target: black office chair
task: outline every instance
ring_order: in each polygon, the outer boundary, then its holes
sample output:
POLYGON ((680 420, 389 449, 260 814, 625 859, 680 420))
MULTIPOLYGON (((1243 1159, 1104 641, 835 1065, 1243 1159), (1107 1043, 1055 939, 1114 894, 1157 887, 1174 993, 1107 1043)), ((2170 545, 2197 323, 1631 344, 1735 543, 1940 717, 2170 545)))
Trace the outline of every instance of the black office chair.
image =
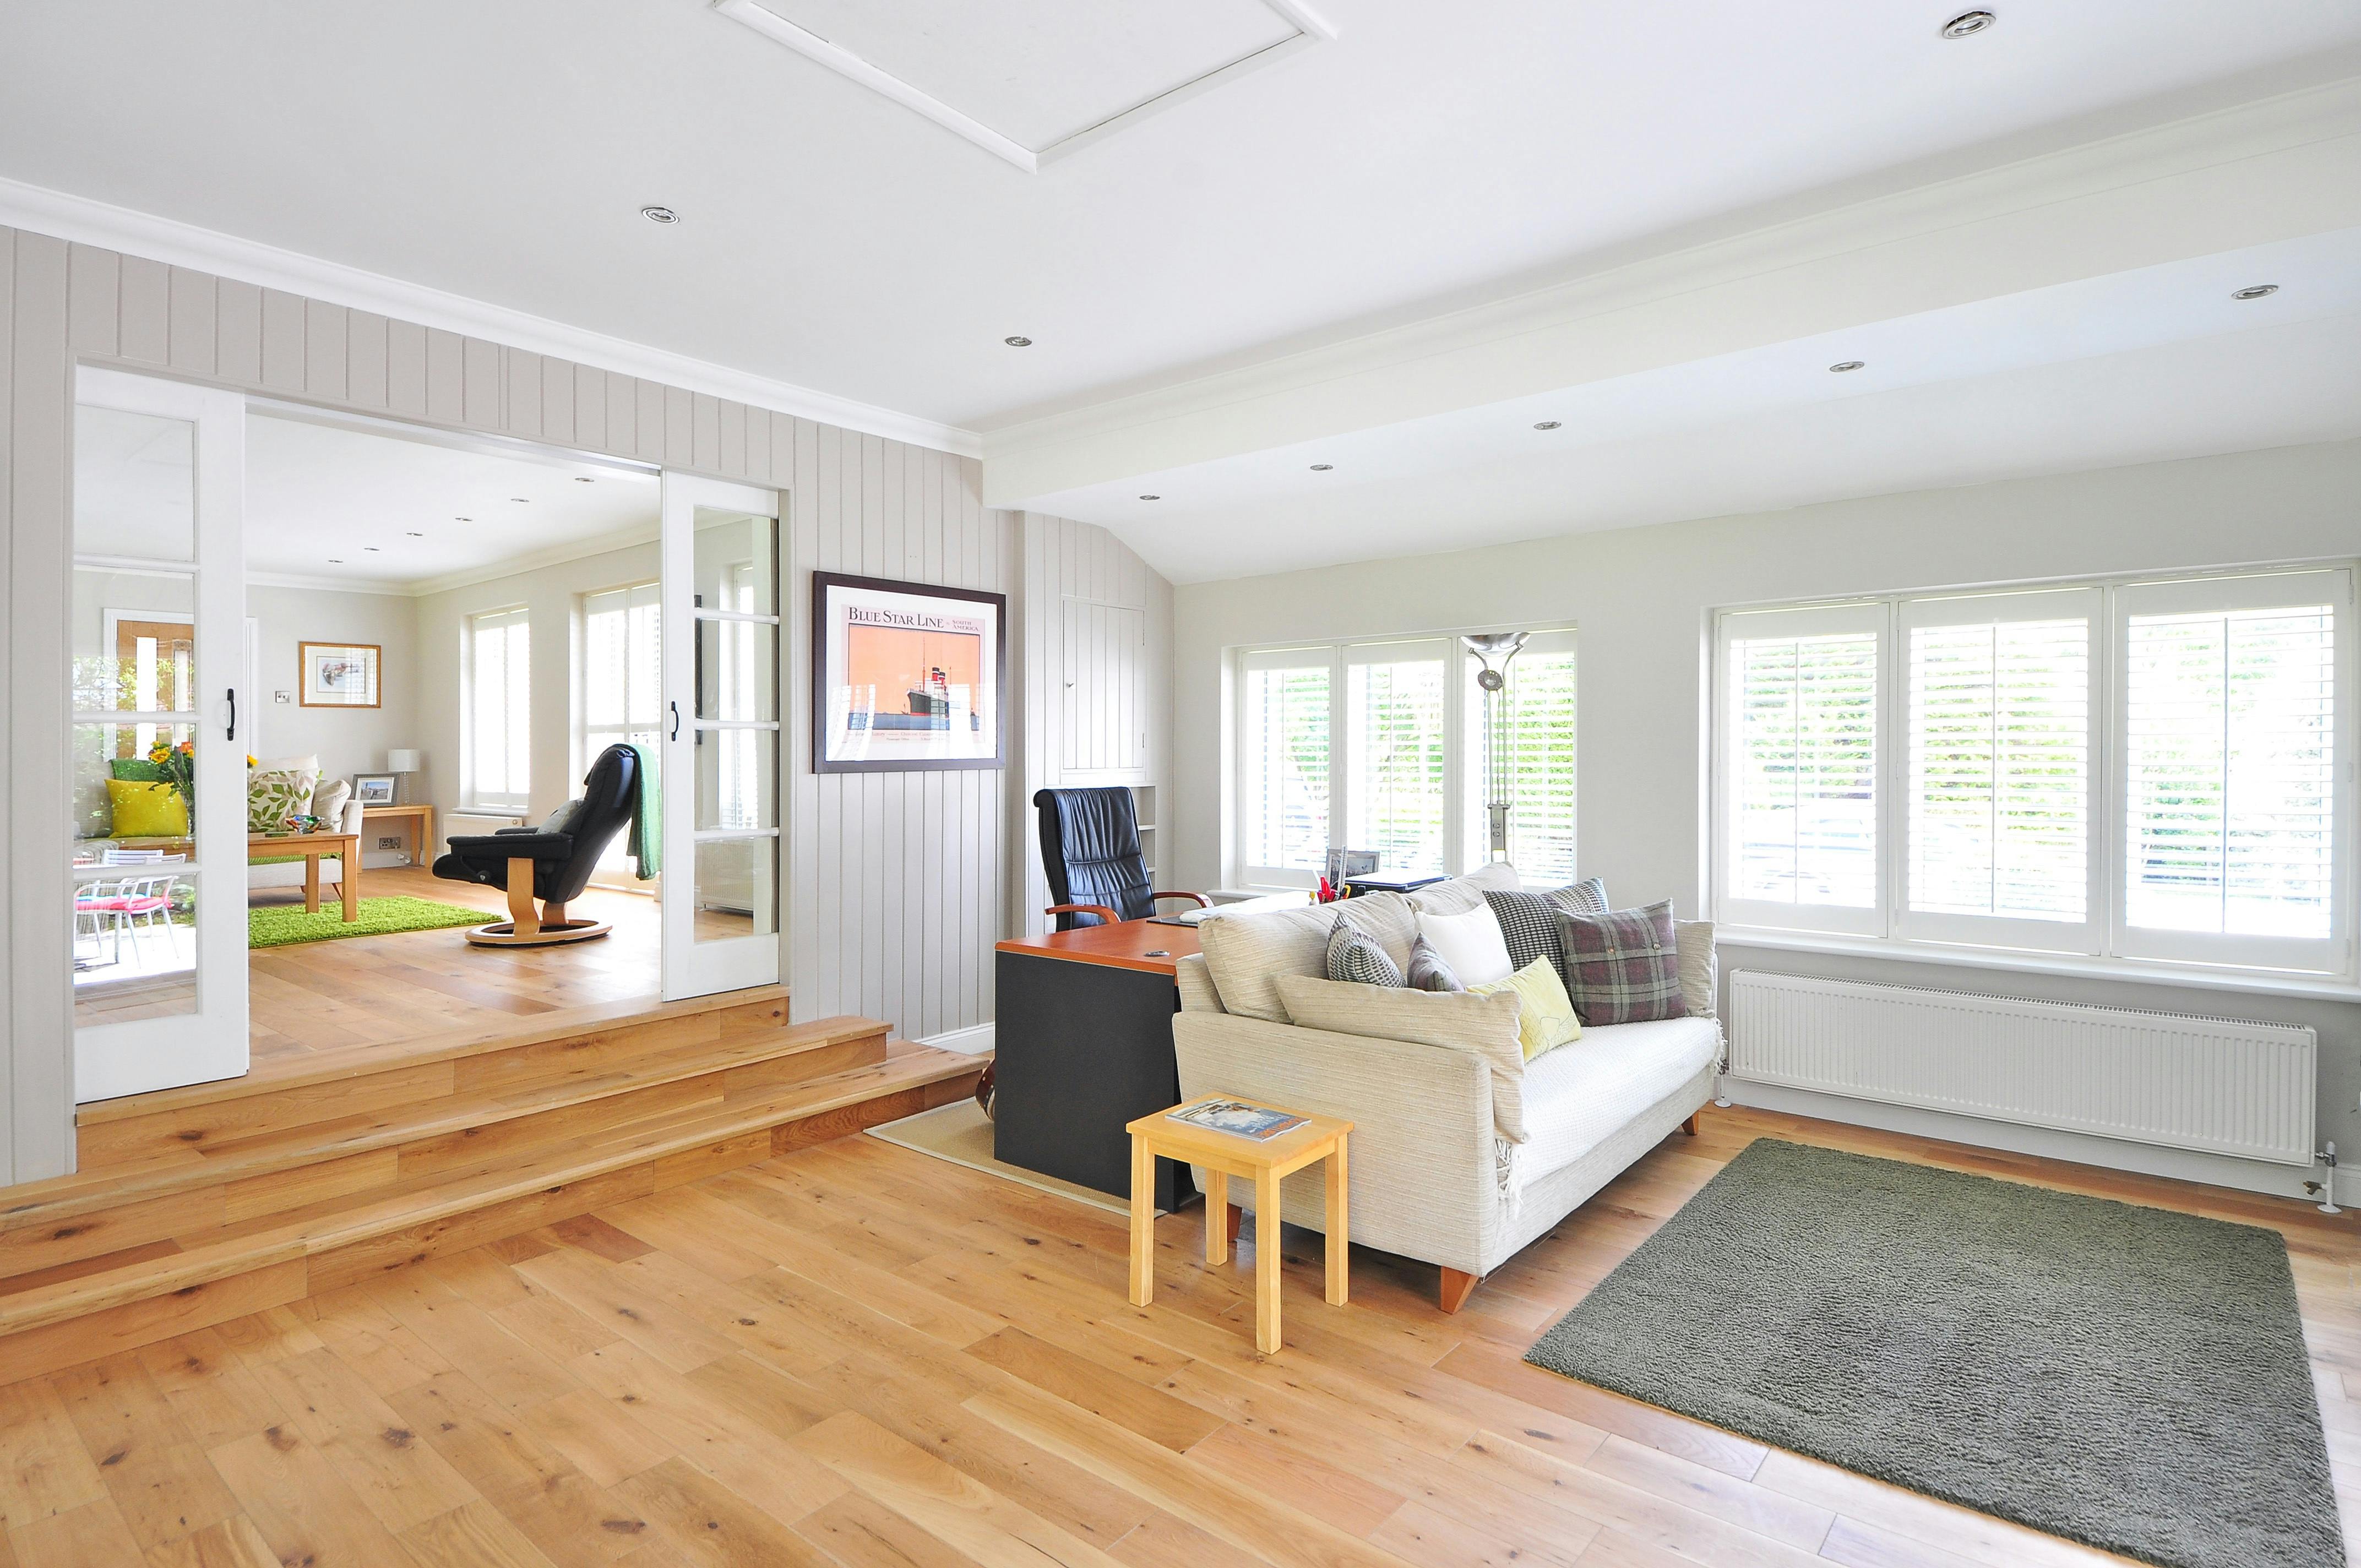
POLYGON ((469 929, 466 938, 471 944, 494 946, 537 946, 577 942, 602 937, 611 929, 608 923, 568 919, 565 906, 585 890, 598 861, 614 838, 634 821, 640 800, 640 757, 631 747, 618 744, 600 753, 585 778, 585 795, 560 807, 541 826, 504 828, 492 835, 451 837, 448 851, 433 864, 434 876, 506 889, 512 919, 469 929))
POLYGON ((1158 899, 1187 899, 1202 907, 1210 902, 1202 894, 1185 892, 1153 893, 1145 862, 1131 790, 1124 786, 1082 789, 1043 789, 1032 797, 1038 811, 1040 846, 1049 885, 1055 902, 1044 913, 1056 916, 1058 931, 1152 916, 1158 899))

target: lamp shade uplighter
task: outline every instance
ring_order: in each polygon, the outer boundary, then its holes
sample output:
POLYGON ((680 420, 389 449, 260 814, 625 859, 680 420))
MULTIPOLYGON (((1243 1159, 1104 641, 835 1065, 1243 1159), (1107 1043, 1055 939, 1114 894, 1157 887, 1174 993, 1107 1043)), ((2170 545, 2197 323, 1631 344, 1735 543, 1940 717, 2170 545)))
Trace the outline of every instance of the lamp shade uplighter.
POLYGON ((386 766, 388 773, 405 773, 420 772, 423 766, 421 751, 414 749, 393 749, 388 751, 386 766))

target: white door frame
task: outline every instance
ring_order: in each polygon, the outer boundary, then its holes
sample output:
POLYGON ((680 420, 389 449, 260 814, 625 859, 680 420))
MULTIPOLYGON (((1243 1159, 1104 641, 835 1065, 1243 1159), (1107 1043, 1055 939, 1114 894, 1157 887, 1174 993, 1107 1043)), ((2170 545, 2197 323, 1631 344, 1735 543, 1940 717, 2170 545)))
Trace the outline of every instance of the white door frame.
MULTIPOLYGON (((76 371, 75 407, 99 407, 188 422, 194 427, 193 605, 199 689, 195 708, 196 763, 192 858, 178 870, 197 886, 193 1013, 137 1022, 77 1026, 73 1036, 76 1102, 241 1076, 248 1068, 248 1017, 245 754, 253 704, 245 687, 247 641, 243 553, 246 398, 237 393, 91 366, 76 371)), ((188 715, 108 713, 75 714, 73 720, 190 722, 188 715)), ((176 569, 179 564, 158 561, 157 569, 176 569)))
POLYGON ((668 470, 662 477, 661 683, 664 699, 660 774, 663 839, 662 996, 672 1001, 779 981, 785 935, 785 709, 790 665, 785 599, 789 585, 788 541, 779 492, 668 470), (701 506, 772 518, 777 526, 774 613, 767 616, 700 609, 695 602, 695 512, 701 506), (696 704, 697 640, 700 619, 765 622, 777 629, 773 719, 765 722, 699 720, 696 704), (779 743, 771 773, 774 824, 764 829, 699 829, 696 824, 697 736, 730 729, 769 729, 779 743), (766 838, 774 845, 772 932, 699 942, 695 934, 697 892, 695 855, 699 841, 766 838))

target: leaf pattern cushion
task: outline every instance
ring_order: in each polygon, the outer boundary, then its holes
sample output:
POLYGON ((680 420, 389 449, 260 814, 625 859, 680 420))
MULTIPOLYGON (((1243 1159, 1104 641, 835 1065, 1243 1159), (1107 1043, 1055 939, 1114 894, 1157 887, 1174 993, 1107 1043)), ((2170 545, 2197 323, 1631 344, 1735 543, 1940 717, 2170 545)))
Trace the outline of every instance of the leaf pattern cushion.
POLYGON ((248 776, 248 832, 273 833, 281 831, 287 817, 310 813, 317 774, 291 770, 256 771, 248 776))

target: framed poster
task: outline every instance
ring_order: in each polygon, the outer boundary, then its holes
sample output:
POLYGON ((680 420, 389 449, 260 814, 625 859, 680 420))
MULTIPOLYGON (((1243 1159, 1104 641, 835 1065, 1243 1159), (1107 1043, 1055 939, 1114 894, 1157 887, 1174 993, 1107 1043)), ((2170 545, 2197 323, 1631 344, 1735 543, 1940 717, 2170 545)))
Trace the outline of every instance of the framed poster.
POLYGON ((1003 766, 1003 696, 1005 663, 1005 596, 995 593, 817 572, 813 574, 814 762, 817 772, 992 769, 1003 766))
POLYGON ((307 707, 380 707, 380 645, 299 642, 299 664, 301 674, 301 705, 307 707))

